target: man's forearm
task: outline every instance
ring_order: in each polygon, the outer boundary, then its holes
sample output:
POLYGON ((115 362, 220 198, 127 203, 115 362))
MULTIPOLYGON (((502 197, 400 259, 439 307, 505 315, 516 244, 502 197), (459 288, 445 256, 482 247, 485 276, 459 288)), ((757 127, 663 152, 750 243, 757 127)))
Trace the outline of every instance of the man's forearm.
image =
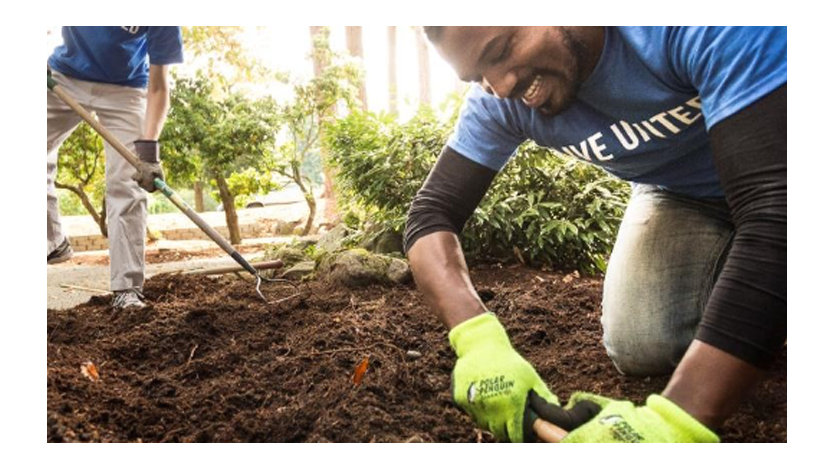
POLYGON ((150 73, 147 97, 147 107, 142 135, 142 139, 151 140, 158 140, 164 125, 170 104, 169 88, 167 82, 167 66, 157 65, 150 66, 150 73))
POLYGON ((729 416, 733 414, 740 403, 754 388, 764 374, 762 370, 732 355, 698 340, 694 340, 673 374, 662 395, 675 403, 703 424, 713 430, 720 426, 729 416))
POLYGON ((481 301, 471 281, 465 261, 457 236, 449 231, 439 231, 419 238, 407 252, 416 284, 434 313, 438 315, 447 327, 451 328, 468 319, 487 311, 487 309, 481 301))

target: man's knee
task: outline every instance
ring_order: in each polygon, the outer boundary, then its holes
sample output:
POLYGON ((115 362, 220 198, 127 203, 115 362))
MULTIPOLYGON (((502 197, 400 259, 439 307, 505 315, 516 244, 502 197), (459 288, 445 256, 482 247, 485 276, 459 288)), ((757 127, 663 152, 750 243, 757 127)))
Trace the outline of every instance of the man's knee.
POLYGON ((680 332, 664 331, 658 328, 645 327, 648 325, 626 325, 608 324, 604 321, 603 343, 610 358, 619 372, 625 375, 639 377, 665 375, 670 374, 676 367, 686 350, 691 339, 682 338, 680 332))

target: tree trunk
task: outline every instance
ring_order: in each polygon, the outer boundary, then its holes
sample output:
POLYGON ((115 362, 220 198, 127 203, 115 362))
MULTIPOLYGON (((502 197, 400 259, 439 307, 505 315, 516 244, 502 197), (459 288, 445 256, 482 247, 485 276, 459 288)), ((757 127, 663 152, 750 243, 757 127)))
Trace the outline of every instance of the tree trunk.
POLYGON ((215 178, 226 217, 226 222, 230 238, 230 244, 237 245, 241 243, 241 238, 236 211, 234 203, 234 198, 229 189, 227 183, 222 175, 216 174, 215 178))
POLYGON ((305 178, 301 175, 300 165, 293 165, 291 171, 291 178, 304 195, 309 211, 308 217, 301 235, 307 235, 310 233, 315 217, 317 209, 317 205, 313 191, 312 182, 308 180, 308 186, 304 182, 305 178))
POLYGON ((68 190, 77 196, 80 200, 85 209, 91 215, 98 226, 102 235, 107 238, 107 230, 105 204, 103 200, 101 213, 98 212, 83 189, 82 187, 70 186, 56 181, 55 184, 56 188, 68 190))
POLYGON ((359 97, 363 111, 368 111, 367 98, 367 93, 364 72, 364 55, 362 39, 362 26, 346 26, 346 44, 350 55, 359 59, 361 68, 363 74, 358 84, 359 92, 359 97))
POLYGON ((107 218, 106 213, 106 196, 102 196, 101 209, 98 219, 100 231, 104 237, 108 237, 107 218))
MULTIPOLYGON (((325 211, 325 217, 329 224, 333 224, 337 223, 339 216, 336 210, 337 204, 337 196, 334 188, 333 179, 333 170, 327 163, 327 158, 326 149, 322 148, 320 149, 322 160, 322 169, 324 177, 324 188, 322 196, 326 201, 325 211)), ((314 55, 313 63, 315 76, 319 77, 325 68, 330 65, 328 61, 314 55)), ((325 34, 329 36, 329 30, 320 26, 309 26, 311 42, 314 46, 316 37, 321 34, 325 34)), ((336 111, 335 106, 330 110, 330 115, 334 115, 336 111)), ((307 192, 301 183, 299 184, 306 196, 307 192)), ((313 190, 312 184, 309 190, 311 194, 313 190)), ((313 195, 313 203, 315 206, 315 198, 313 195)), ((360 49, 361 47, 361 35, 360 37, 360 49)))
POLYGON ((308 235, 312 228, 316 214, 317 210, 317 204, 314 195, 311 190, 310 192, 305 192, 305 199, 308 206, 309 212, 308 218, 306 222, 303 230, 302 235, 308 235))
POLYGON ((397 33, 396 26, 388 26, 387 30, 388 44, 388 79, 389 101, 389 112, 394 115, 398 115, 397 98, 397 66, 396 61, 397 33))
POLYGON ((414 29, 417 48, 419 87, 419 99, 421 104, 431 105, 430 73, 428 47, 427 41, 421 27, 417 26, 412 28, 414 29))
MULTIPOLYGON (((311 42, 311 46, 314 50, 315 40, 320 34, 324 34, 329 42, 329 31, 326 27, 318 26, 310 26, 309 30, 311 42)), ((317 78, 320 75, 322 70, 328 65, 326 61, 322 61, 321 58, 314 55, 313 58, 314 73, 317 78)))
POLYGON ((195 207, 195 211, 199 213, 205 211, 204 199, 203 194, 203 182, 198 180, 194 182, 193 186, 194 194, 195 207))

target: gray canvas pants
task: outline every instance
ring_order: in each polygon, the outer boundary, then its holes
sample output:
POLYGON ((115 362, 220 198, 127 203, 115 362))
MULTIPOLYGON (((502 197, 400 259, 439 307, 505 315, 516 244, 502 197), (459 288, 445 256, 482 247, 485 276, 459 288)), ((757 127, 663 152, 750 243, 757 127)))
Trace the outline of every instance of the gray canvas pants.
MULTIPOLYGON (((105 142, 106 164, 106 210, 110 259, 110 281, 111 291, 142 287, 144 280, 144 260, 147 200, 145 191, 130 178, 136 170, 113 148, 105 142)), ((94 112, 101 124, 113 133, 118 140, 134 151, 133 141, 140 139, 146 110, 146 89, 77 80, 54 72, 52 76, 63 89, 89 111, 94 112)), ((62 241, 65 235, 61 225, 55 183, 58 160, 58 149, 81 121, 80 116, 51 92, 47 90, 47 254, 53 251, 62 241)))

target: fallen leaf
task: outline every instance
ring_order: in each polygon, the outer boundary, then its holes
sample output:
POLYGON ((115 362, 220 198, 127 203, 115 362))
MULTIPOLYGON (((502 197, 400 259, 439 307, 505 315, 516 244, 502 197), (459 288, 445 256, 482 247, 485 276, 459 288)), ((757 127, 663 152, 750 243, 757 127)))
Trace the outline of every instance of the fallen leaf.
POLYGON ((355 369, 353 379, 354 386, 358 386, 367 370, 369 365, 369 357, 366 357, 355 369))
POLYGON ((581 277, 579 272, 577 271, 573 271, 573 272, 563 277, 562 282, 565 283, 570 283, 574 281, 575 279, 579 279, 581 277))
POLYGON ((93 362, 89 361, 81 365, 81 373, 87 378, 92 381, 98 381, 100 377, 97 368, 93 362))

